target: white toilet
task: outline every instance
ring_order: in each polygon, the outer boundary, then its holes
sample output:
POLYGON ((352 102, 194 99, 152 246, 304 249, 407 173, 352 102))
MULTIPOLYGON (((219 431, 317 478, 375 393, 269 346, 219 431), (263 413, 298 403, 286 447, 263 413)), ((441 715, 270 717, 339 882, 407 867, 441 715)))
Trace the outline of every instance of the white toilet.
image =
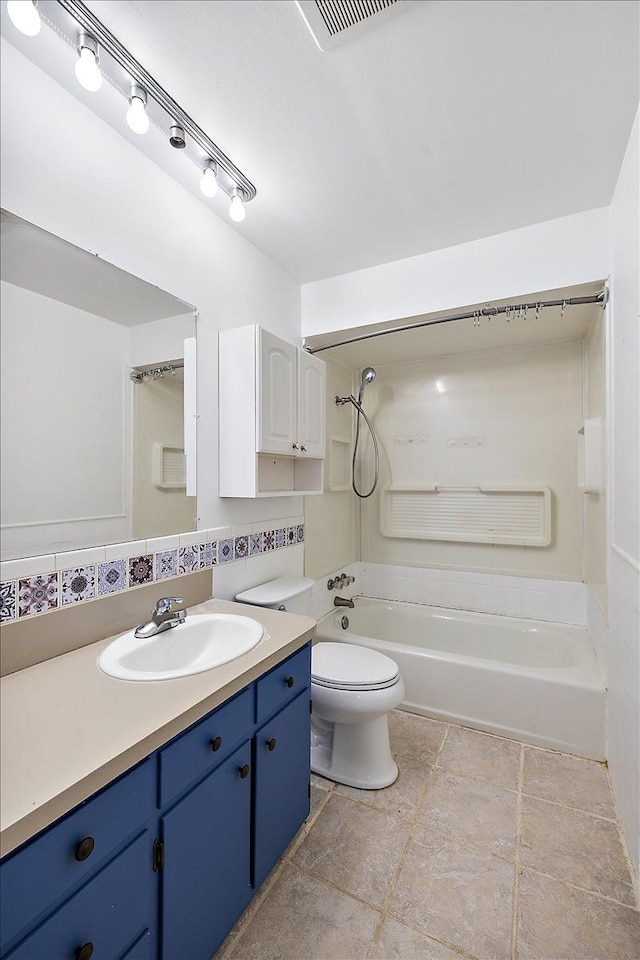
MULTIPOLYGON (((387 714, 404 699, 404 684, 397 665, 392 659, 376 651, 354 644, 320 641, 312 647, 311 686, 312 712, 311 725, 311 768, 315 773, 344 784, 365 789, 379 789, 393 784, 399 773, 390 749, 387 714)), ((312 581, 308 578, 283 577, 236 595, 236 601, 308 615, 312 581)))

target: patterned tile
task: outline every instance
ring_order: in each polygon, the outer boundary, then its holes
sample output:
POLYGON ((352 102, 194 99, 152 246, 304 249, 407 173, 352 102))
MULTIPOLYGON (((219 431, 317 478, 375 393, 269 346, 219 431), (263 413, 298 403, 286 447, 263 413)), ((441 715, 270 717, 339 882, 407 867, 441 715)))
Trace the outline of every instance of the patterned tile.
POLYGON ((171 549, 166 551, 162 551, 155 554, 155 558, 156 580, 162 580, 178 576, 178 549, 171 549))
POLYGON ((61 599, 63 606, 83 601, 94 599, 96 595, 96 566, 92 565, 63 570, 61 576, 61 584, 62 588, 61 599))
POLYGON ((262 545, 263 537, 261 533, 257 533, 255 534, 251 534, 249 540, 249 555, 251 556, 259 554, 262 552, 262 545))
POLYGON ((300 543, 304 541, 304 525, 298 525, 297 528, 297 542, 300 543))
POLYGON ((233 538, 220 540, 218 543, 218 563, 220 564, 234 560, 234 542, 233 538))
POLYGON ((199 569, 199 545, 194 545, 179 548, 178 573, 181 575, 187 573, 193 572, 199 569))
POLYGON ((127 580, 126 561, 123 559, 119 559, 98 564, 98 597, 125 590, 127 587, 127 580))
POLYGON ((275 548, 280 549, 286 546, 286 531, 283 527, 275 530, 275 548))
POLYGON ((16 615, 16 581, 9 581, 1 583, 0 590, 0 599, 1 603, 0 610, 0 622, 4 623, 15 619, 16 615))
POLYGON ((286 542, 287 546, 294 546, 297 542, 297 526, 291 526, 286 528, 286 542))
POLYGON ((242 559, 249 555, 249 537, 246 535, 235 537, 234 549, 235 559, 242 559))
POLYGON ((264 531, 262 535, 263 539, 263 552, 267 552, 275 550, 275 533, 274 529, 269 531, 264 531))
POLYGON ((132 587, 149 583, 154 580, 153 567, 153 554, 129 558, 129 586, 132 587))
POLYGON ((59 600, 58 593, 58 578, 57 573, 51 573, 18 580, 19 617, 39 614, 57 608, 59 600))
POLYGON ((217 541, 200 544, 200 569, 206 569, 211 568, 217 564, 217 541))

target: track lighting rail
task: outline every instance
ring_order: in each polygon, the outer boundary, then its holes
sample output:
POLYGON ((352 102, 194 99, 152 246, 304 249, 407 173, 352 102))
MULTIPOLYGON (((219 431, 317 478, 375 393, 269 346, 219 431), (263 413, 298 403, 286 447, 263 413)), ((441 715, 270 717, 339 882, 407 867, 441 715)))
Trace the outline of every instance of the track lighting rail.
POLYGON ((608 301, 608 289, 606 287, 597 294, 579 297, 543 301, 523 302, 501 306, 486 306, 476 310, 447 316, 439 317, 364 334, 316 347, 311 347, 305 344, 303 349, 310 354, 314 354, 338 347, 395 333, 402 332, 438 324, 470 319, 474 320, 474 326, 478 326, 482 319, 490 319, 502 314, 506 315, 507 323, 514 319, 526 319, 529 312, 537 317, 542 309, 550 307, 561 307, 563 313, 566 306, 596 303, 601 303, 604 310, 608 301))
POLYGON ((256 196, 256 188, 197 124, 167 92, 144 68, 88 8, 79 0, 57 0, 61 7, 76 21, 78 25, 98 43, 99 47, 110 55, 129 75, 132 82, 143 88, 149 98, 153 99, 168 115, 172 120, 174 125, 181 127, 228 178, 230 183, 227 189, 221 184, 226 193, 231 197, 234 186, 242 192, 245 203, 256 196))

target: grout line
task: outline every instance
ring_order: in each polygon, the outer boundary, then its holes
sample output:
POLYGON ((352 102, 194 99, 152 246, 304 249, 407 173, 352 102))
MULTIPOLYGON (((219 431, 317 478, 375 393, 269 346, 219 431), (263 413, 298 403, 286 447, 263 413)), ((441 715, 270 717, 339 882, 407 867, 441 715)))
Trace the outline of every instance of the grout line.
POLYGON ((608 902, 625 908, 635 913, 639 913, 636 905, 628 904, 614 898, 585 887, 583 887, 552 875, 528 866, 521 866, 521 872, 526 872, 549 879, 559 884, 608 902))
POLYGON ((570 811, 582 813, 593 818, 604 821, 608 823, 617 823, 617 817, 609 817, 587 810, 582 807, 576 807, 534 794, 529 793, 523 790, 521 795, 525 797, 570 811))
POLYGON ((520 886, 520 850, 522 823, 522 792, 524 768, 524 747, 521 747, 519 762, 518 791, 516 814, 516 830, 514 856, 514 877, 512 918, 511 960, 517 960, 518 953, 517 948, 518 914, 520 886))

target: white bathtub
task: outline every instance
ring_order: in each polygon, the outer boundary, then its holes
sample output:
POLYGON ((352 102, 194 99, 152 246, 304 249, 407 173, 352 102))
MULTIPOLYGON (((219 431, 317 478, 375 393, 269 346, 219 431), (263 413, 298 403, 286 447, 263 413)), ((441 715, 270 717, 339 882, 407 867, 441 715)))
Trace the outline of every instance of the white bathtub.
POLYGON ((355 609, 338 608, 319 621, 317 631, 319 640, 336 640, 365 645, 389 655, 398 663, 407 693, 401 706, 409 711, 600 761, 605 758, 605 687, 587 631, 583 628, 359 597, 355 599, 355 609), (348 626, 341 626, 346 615, 348 626))

